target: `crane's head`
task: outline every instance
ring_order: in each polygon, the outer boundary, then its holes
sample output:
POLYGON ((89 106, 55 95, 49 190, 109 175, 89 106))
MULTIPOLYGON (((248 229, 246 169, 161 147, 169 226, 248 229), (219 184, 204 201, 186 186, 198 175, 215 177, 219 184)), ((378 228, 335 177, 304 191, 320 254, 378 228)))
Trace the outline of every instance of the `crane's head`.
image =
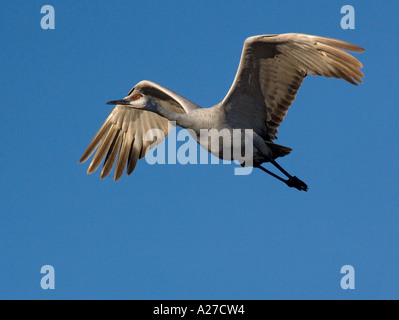
POLYGON ((107 102, 107 104, 112 105, 125 105, 125 106, 137 109, 148 110, 152 110, 154 106, 155 102, 152 99, 145 95, 138 93, 130 95, 121 100, 116 100, 107 102))

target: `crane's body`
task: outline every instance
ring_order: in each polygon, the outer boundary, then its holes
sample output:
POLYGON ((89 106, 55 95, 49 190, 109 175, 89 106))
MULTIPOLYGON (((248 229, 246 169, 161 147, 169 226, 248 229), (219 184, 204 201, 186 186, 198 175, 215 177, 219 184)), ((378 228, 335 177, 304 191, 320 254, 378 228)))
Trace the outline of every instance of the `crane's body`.
POLYGON ((149 146, 155 142, 145 140, 146 132, 154 129, 163 131, 167 135, 170 129, 169 120, 192 132, 200 145, 217 157, 227 160, 241 160, 241 165, 257 167, 298 190, 307 190, 307 186, 297 178, 290 175, 276 163, 275 159, 289 154, 291 149, 274 143, 279 127, 294 99, 304 78, 309 74, 329 77, 342 78, 355 85, 362 80, 361 63, 343 50, 358 52, 365 51, 361 47, 339 40, 301 34, 285 34, 281 35, 267 35, 250 37, 245 41, 238 72, 231 88, 223 101, 210 108, 202 108, 184 97, 151 81, 142 81, 135 85, 124 99, 108 102, 117 105, 96 135, 79 161, 84 162, 98 149, 87 172, 93 173, 105 158, 101 178, 109 174, 116 160, 115 181, 121 177, 126 166, 128 175, 132 173, 139 159, 143 158, 149 146), (270 162, 289 178, 285 180, 261 166, 264 162, 270 162), (252 152, 248 159, 236 158, 236 154, 244 154, 249 140, 252 144, 252 152), (207 139, 200 139, 204 131, 210 132, 207 139), (220 132, 231 138, 221 139, 220 132))

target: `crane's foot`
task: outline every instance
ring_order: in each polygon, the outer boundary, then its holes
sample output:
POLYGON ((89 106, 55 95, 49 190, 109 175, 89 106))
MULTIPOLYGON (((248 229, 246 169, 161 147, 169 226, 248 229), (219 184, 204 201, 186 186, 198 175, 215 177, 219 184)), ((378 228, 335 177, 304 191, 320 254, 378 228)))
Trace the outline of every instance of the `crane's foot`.
POLYGON ((295 176, 291 177, 285 181, 288 186, 291 187, 298 189, 298 190, 307 192, 308 190, 308 186, 302 181, 295 176))

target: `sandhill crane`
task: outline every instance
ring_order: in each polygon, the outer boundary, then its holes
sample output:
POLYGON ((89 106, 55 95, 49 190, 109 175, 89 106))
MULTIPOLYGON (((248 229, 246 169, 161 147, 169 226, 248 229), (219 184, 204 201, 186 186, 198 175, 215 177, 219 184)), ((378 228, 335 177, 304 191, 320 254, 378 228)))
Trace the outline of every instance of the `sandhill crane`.
MULTIPOLYGON (((238 70, 232 86, 223 101, 210 108, 203 108, 165 87, 149 81, 142 81, 133 87, 124 99, 107 102, 116 106, 97 133, 80 159, 79 163, 84 162, 98 149, 88 169, 88 175, 97 170, 105 157, 100 178, 108 176, 116 160, 114 180, 120 179, 127 166, 127 176, 132 173, 139 159, 143 158, 152 142, 144 139, 146 131, 156 128, 161 130, 167 135, 170 129, 167 121, 175 121, 178 126, 198 132, 202 129, 253 129, 253 161, 252 166, 260 169, 296 189, 305 191, 309 188, 305 183, 283 169, 274 159, 290 154, 292 149, 274 143, 278 130, 302 83, 307 74, 344 79, 354 85, 362 81, 363 74, 360 70, 363 64, 343 50, 354 52, 364 52, 363 48, 340 40, 311 35, 290 33, 278 35, 263 35, 250 37, 245 40, 238 70), (284 179, 260 165, 269 161, 289 179, 284 179)), ((223 159, 223 151, 216 155, 223 159)))

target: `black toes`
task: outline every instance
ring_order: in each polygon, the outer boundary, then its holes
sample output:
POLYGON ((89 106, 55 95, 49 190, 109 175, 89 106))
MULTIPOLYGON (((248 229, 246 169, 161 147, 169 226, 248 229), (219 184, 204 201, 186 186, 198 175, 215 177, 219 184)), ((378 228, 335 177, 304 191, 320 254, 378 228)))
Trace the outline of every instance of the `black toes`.
POLYGON ((286 184, 290 187, 296 188, 297 189, 301 191, 308 191, 308 186, 302 181, 296 177, 294 176, 295 177, 291 177, 288 181, 287 179, 286 184))

